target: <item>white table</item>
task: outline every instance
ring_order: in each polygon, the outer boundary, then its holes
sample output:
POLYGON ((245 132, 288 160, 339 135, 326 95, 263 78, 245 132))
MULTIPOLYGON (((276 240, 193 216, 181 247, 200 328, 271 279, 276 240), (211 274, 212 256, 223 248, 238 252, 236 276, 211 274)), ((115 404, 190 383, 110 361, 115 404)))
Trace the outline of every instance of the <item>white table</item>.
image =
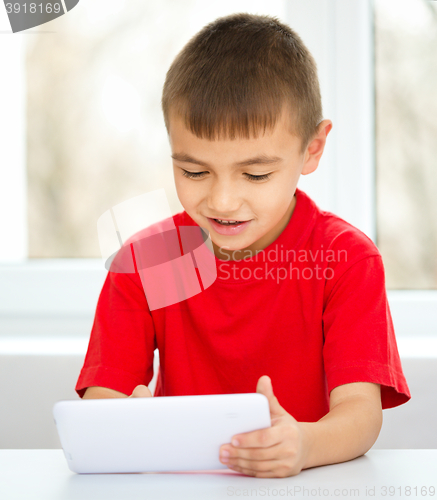
POLYGON ((199 500, 241 498, 375 498, 379 500, 386 498, 437 498, 437 450, 428 449, 416 450, 371 450, 365 455, 351 461, 304 470, 297 476, 285 478, 257 478, 245 476, 228 469, 215 471, 162 473, 112 474, 75 474, 69 470, 62 450, 0 450, 0 500, 159 500, 199 500), (434 496, 431 495, 430 487, 434 487, 434 496), (390 495, 390 486, 395 493, 390 495))

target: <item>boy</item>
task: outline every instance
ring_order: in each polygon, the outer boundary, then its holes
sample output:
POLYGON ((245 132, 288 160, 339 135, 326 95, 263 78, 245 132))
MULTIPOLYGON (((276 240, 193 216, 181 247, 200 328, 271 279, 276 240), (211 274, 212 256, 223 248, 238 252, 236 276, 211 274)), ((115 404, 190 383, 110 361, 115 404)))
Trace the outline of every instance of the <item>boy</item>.
POLYGON ((299 474, 302 469, 350 460, 367 452, 375 442, 382 426, 382 410, 404 404, 411 396, 402 370, 386 294, 383 263, 378 249, 364 233, 330 212, 322 211, 297 185, 299 177, 315 171, 333 123, 323 119, 316 63, 298 35, 274 17, 240 13, 215 20, 193 37, 178 55, 167 73, 161 100, 171 147, 177 194, 185 210, 172 217, 176 226, 198 225, 208 230, 212 240, 218 276, 211 286, 186 300, 150 312, 138 273, 122 274, 109 272, 99 299, 88 351, 75 389, 81 398, 152 397, 147 387, 153 376, 153 350, 160 349, 160 367, 154 396, 261 392, 269 399, 272 427, 239 435, 220 448, 220 460, 236 471, 256 477, 285 477, 299 474))

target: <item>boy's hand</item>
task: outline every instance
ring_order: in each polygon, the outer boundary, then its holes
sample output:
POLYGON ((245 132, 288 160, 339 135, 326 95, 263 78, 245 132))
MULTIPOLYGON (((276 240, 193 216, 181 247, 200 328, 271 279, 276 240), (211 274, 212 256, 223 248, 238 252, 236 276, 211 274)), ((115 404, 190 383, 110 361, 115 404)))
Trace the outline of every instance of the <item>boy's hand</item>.
POLYGON ((137 385, 130 396, 128 396, 129 398, 134 397, 153 397, 148 387, 144 385, 137 385))
POLYGON ((250 476, 261 477, 287 477, 299 474, 303 468, 309 449, 309 438, 302 425, 281 407, 277 399, 274 395, 270 378, 265 375, 259 378, 256 392, 264 394, 268 398, 272 427, 249 432, 233 436, 231 441, 238 440, 238 445, 227 444, 220 446, 220 460, 230 468, 250 476), (223 453, 226 449, 229 453, 228 461, 223 461, 223 453))

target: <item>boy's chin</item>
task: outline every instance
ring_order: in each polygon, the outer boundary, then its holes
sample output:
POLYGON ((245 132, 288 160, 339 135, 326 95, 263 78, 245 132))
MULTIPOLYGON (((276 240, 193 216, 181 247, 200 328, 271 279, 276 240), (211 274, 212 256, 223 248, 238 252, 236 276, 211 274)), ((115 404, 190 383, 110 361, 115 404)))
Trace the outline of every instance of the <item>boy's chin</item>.
POLYGON ((231 245, 233 244, 225 244, 219 245, 221 244, 217 242, 213 240, 212 241, 217 250, 221 249, 225 252, 232 252, 245 251, 249 252, 250 251, 245 249, 252 243, 248 242, 250 243, 245 242, 245 244, 235 245, 237 244, 231 245))

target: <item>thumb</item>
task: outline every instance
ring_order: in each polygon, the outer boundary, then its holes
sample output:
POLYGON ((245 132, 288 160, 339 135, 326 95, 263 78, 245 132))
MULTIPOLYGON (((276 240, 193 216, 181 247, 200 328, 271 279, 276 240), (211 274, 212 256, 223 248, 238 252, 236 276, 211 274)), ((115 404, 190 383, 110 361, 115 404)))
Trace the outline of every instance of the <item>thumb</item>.
POLYGON ((269 402, 270 413, 271 419, 279 417, 287 414, 284 408, 280 405, 278 400, 276 396, 274 395, 271 380, 269 376, 264 375, 258 379, 257 387, 256 392, 262 394, 266 396, 269 402))
POLYGON ((148 387, 144 385, 137 385, 130 396, 128 396, 129 398, 146 397, 153 397, 148 387))

